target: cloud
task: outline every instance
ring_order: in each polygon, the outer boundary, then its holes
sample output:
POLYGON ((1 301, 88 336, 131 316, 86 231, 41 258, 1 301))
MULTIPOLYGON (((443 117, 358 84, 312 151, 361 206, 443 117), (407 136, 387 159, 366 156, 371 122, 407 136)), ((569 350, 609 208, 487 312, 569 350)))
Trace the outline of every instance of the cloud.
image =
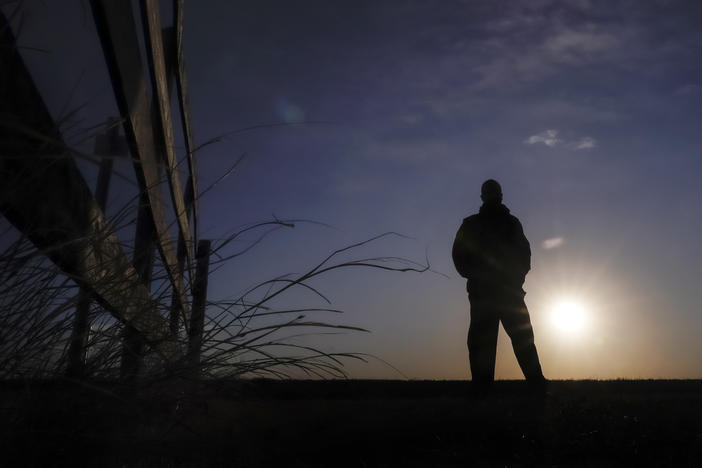
POLYGON ((596 140, 590 137, 584 137, 579 141, 574 143, 574 150, 590 149, 595 147, 596 145, 596 140))
POLYGON ((542 248, 546 250, 549 250, 557 248, 563 245, 564 243, 564 238, 562 237, 553 237, 555 238, 550 238, 543 241, 542 244, 542 248))
POLYGON ((548 129, 543 132, 531 136, 526 139, 523 143, 529 144, 533 144, 542 143, 549 147, 553 147, 562 141, 557 138, 558 131, 553 129, 548 129))
POLYGON ((595 28, 591 30, 579 30, 566 28, 558 32, 547 39, 544 44, 545 50, 549 52, 552 59, 562 62, 573 64, 580 64, 603 60, 611 53, 617 51, 621 43, 620 39, 614 35, 595 28))
POLYGON ((471 65, 473 89, 477 91, 515 89, 541 85, 553 80, 559 80, 571 73, 573 67, 585 69, 595 66, 606 67, 609 75, 620 69, 631 59, 633 53, 629 45, 640 43, 641 29, 629 23, 613 26, 606 21, 596 22, 573 21, 567 18, 578 16, 593 8, 588 0, 572 0, 565 5, 560 4, 531 8, 527 11, 518 6, 496 13, 482 25, 483 35, 472 39, 467 46, 470 50, 458 54, 458 58, 466 56, 480 58, 471 65))
POLYGON ((541 143, 549 147, 561 146, 573 150, 581 150, 592 149, 597 145, 597 141, 593 138, 588 136, 583 137, 578 140, 569 141, 558 138, 558 131, 554 129, 549 129, 539 133, 528 137, 523 143, 531 145, 541 143))
POLYGON ((674 96, 688 96, 698 94, 702 90, 701 86, 694 83, 688 83, 676 89, 673 93, 674 96))

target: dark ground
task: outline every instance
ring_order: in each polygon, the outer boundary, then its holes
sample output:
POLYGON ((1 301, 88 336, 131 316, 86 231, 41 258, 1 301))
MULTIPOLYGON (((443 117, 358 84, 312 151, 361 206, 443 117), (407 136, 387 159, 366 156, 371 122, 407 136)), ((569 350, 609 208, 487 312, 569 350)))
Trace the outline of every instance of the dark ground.
POLYGON ((2 466, 334 466, 606 466, 702 466, 702 380, 679 381, 552 381, 545 397, 527 393, 523 382, 499 381, 490 396, 472 395, 469 381, 286 381, 153 383, 129 396, 125 388, 93 382, 90 386, 64 382, 0 382, 0 445, 2 466))

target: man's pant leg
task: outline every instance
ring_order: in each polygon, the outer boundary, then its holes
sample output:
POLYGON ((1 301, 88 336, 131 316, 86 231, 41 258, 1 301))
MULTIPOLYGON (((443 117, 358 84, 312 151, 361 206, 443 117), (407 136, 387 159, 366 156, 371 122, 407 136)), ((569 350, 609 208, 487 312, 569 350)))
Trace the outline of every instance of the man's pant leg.
POLYGON ((499 322, 499 317, 497 312, 490 302, 470 295, 470 323, 467 342, 468 346, 470 366, 472 375, 472 380, 477 383, 487 384, 494 381, 495 362, 499 322))
POLYGON ((532 381, 542 381, 544 378, 540 364, 536 347, 535 348, 533 329, 530 320, 529 313, 523 298, 523 291, 511 292, 507 294, 503 303, 500 308, 500 317, 504 328, 511 340, 517 360, 527 380, 532 381))

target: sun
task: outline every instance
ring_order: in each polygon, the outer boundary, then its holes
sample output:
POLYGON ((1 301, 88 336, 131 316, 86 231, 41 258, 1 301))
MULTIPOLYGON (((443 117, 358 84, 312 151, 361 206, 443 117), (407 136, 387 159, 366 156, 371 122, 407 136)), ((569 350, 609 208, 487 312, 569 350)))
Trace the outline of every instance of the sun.
POLYGON ((588 311, 586 306, 579 300, 567 298, 559 300, 554 303, 551 309, 551 320, 554 327, 560 332, 569 335, 577 335, 583 333, 586 329, 588 325, 588 311))

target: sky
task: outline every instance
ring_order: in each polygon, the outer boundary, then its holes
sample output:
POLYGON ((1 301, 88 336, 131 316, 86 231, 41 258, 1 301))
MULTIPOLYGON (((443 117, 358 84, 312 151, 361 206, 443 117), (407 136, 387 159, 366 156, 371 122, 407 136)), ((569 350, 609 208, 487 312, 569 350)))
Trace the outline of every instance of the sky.
MULTIPOLYGON (((550 378, 702 378, 702 317, 697 290, 702 273, 702 186, 696 181, 702 169, 700 110, 702 106, 702 5, 694 1, 358 1, 187 2, 184 33, 194 137, 200 143, 226 135, 197 153, 201 187, 213 182, 243 156, 235 171, 201 198, 200 237, 216 240, 246 225, 275 217, 314 220, 272 233, 259 246, 216 271, 210 281, 210 299, 232 297, 257 282, 286 273, 304 271, 336 249, 392 230, 408 237, 387 237, 359 251, 357 256, 400 256, 431 264, 431 271, 420 274, 355 269, 333 273, 314 282, 345 315, 321 318, 371 330, 340 335, 302 337, 300 342, 329 350, 367 353, 378 357, 367 364, 348 362, 347 371, 356 378, 469 379, 466 340, 470 312, 463 279, 455 272, 449 252, 461 220, 480 209, 479 184, 491 177, 503 184, 504 202, 521 221, 532 249, 532 267, 524 287, 544 374, 550 378), (240 131, 257 125, 286 124, 240 131)), ((117 112, 88 2, 25 2, 21 39, 24 57, 55 117, 78 105, 81 122, 64 136, 78 146, 80 131, 117 112)), ((496 378, 522 378, 508 339, 500 329, 496 378)), ((115 183, 110 197, 113 207, 134 194, 128 184, 115 183)), ((321 306, 315 295, 296 294, 289 301, 321 306)), ((81 165, 89 181, 95 181, 95 169, 81 165)), ((165 24, 169 21, 169 2, 162 3, 165 24)), ((128 174, 126 161, 117 167, 128 174)))

